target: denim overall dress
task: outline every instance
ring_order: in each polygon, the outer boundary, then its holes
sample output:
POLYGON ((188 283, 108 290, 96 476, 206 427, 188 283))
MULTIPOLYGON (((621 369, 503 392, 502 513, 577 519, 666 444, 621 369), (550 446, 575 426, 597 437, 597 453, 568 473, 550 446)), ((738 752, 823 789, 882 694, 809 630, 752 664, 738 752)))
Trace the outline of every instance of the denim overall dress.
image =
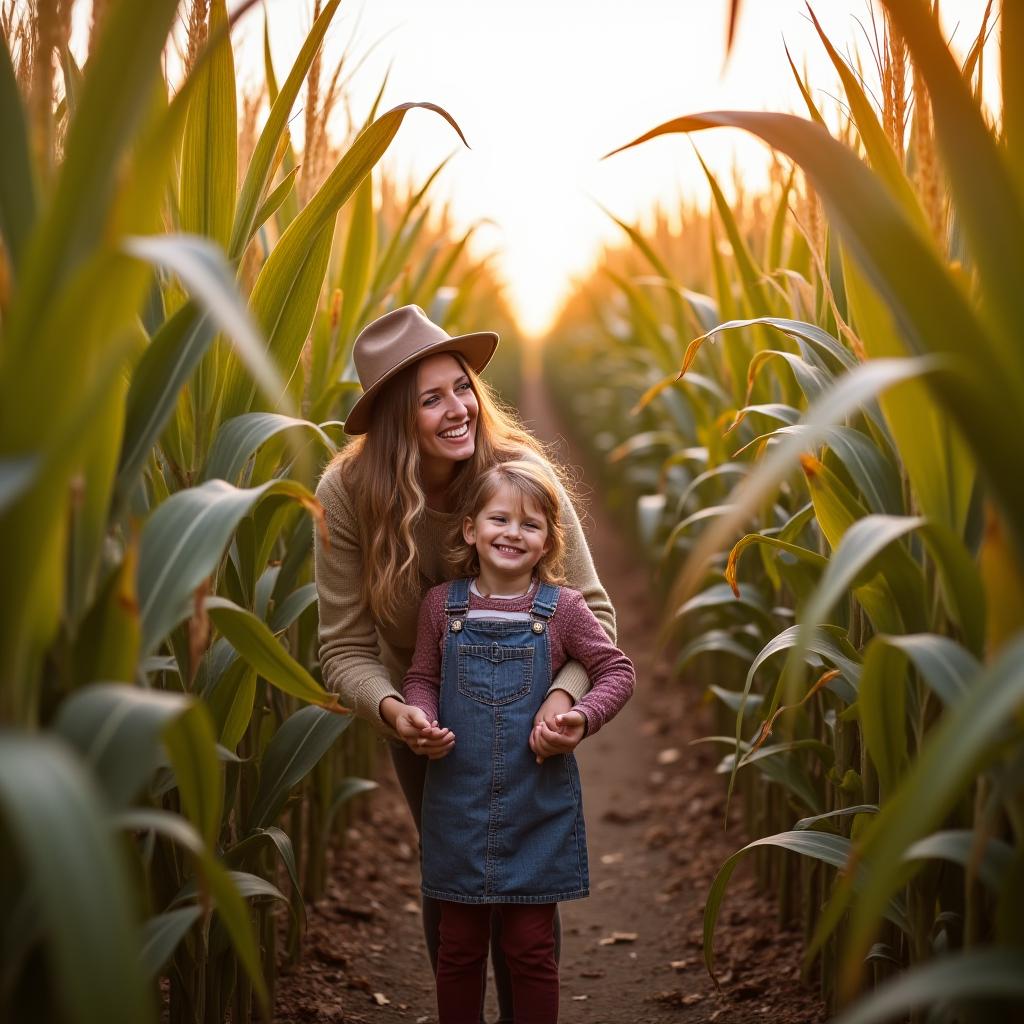
POLYGON ((548 757, 539 766, 528 743, 534 716, 546 697, 551 678, 548 622, 556 607, 561 588, 540 582, 527 620, 468 617, 469 579, 450 582, 445 605, 446 624, 438 721, 456 734, 455 747, 446 757, 428 762, 422 807, 421 863, 424 894, 438 899, 467 903, 549 903, 584 897, 590 892, 581 789, 576 761, 572 753, 548 757))

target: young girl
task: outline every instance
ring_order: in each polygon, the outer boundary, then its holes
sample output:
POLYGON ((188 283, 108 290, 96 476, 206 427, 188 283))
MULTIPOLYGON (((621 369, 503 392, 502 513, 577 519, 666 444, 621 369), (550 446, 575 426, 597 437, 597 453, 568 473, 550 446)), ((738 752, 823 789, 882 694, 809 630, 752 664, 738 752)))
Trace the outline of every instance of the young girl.
POLYGON ((558 1021, 558 977, 552 924, 556 903, 589 894, 588 864, 579 777, 572 748, 617 713, 634 690, 634 671, 630 660, 612 644, 579 592, 558 585, 563 543, 558 492, 542 465, 530 460, 512 460, 483 471, 469 494, 461 527, 460 578, 429 590, 420 610, 415 653, 402 687, 409 717, 421 710, 432 724, 421 729, 430 756, 422 805, 421 862, 424 894, 441 901, 440 947, 435 978, 440 1024, 477 1024, 481 1014, 492 909, 501 913, 501 942, 511 974, 515 1021, 542 1024, 558 1021), (572 709, 532 724, 547 695, 551 678, 570 657, 584 665, 593 687, 572 709))

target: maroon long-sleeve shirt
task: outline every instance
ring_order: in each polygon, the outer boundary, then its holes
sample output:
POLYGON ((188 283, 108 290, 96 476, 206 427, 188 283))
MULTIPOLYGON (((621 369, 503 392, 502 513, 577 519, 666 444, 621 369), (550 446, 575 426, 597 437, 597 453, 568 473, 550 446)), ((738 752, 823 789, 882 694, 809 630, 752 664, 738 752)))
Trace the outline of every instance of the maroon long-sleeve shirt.
MULTIPOLYGON (((591 735, 619 712, 634 691, 635 673, 631 660, 612 643, 578 591, 563 587, 548 629, 552 678, 570 658, 581 662, 593 687, 574 706, 586 719, 586 734, 591 735)), ((420 607, 415 650, 410 668, 403 681, 402 690, 406 702, 423 710, 431 721, 437 719, 442 657, 447 629, 444 607, 447 583, 429 589, 420 607)), ((483 597, 470 590, 469 611, 529 612, 536 590, 535 581, 526 595, 512 598, 483 597)))

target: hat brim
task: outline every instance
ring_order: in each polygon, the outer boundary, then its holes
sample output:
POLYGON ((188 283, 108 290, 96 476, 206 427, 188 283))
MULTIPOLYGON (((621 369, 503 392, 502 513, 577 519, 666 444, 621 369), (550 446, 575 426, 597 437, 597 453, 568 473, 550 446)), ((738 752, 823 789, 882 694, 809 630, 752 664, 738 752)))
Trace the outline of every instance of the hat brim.
POLYGON ((344 422, 344 432, 351 436, 364 434, 368 431, 372 418, 372 408, 377 395, 390 379, 402 370, 428 356, 448 352, 455 352, 463 356, 470 367, 479 374, 491 360, 500 339, 495 332, 476 332, 456 336, 416 351, 393 367, 382 377, 362 393, 344 422))

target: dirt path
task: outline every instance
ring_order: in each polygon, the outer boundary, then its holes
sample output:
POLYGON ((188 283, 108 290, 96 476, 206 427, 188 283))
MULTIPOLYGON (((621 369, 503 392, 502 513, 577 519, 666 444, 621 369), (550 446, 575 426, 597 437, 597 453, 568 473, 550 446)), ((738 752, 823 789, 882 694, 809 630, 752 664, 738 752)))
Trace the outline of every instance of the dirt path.
MULTIPOLYGON (((565 1024, 691 1024, 708 1021, 736 1024, 772 1019, 773 1024, 802 1024, 826 1019, 819 1001, 799 980, 800 940, 796 932, 777 929, 774 899, 758 892, 752 875, 739 868, 726 897, 714 946, 722 993, 715 990, 702 961, 702 916, 706 893, 720 863, 746 841, 737 819, 723 831, 723 785, 713 771, 717 755, 705 746, 687 746, 688 741, 712 729, 697 693, 669 680, 666 666, 655 651, 656 608, 652 605, 646 569, 591 494, 583 520, 598 568, 617 610, 620 644, 636 665, 638 686, 635 697, 613 723, 579 748, 591 867, 591 898, 562 905, 563 931, 561 1021, 565 1024)), ((348 845, 335 861, 330 894, 312 910, 303 963, 279 981, 275 1021, 433 1024, 436 1019, 431 978, 420 928, 415 834, 384 755, 382 789, 373 796, 368 820, 352 831, 348 845)), ((523 414, 538 435, 550 441, 558 434, 558 422, 540 389, 526 387, 523 414)), ((579 460, 562 449, 571 465, 579 460)), ((495 1017, 491 994, 488 1019, 495 1017)))

